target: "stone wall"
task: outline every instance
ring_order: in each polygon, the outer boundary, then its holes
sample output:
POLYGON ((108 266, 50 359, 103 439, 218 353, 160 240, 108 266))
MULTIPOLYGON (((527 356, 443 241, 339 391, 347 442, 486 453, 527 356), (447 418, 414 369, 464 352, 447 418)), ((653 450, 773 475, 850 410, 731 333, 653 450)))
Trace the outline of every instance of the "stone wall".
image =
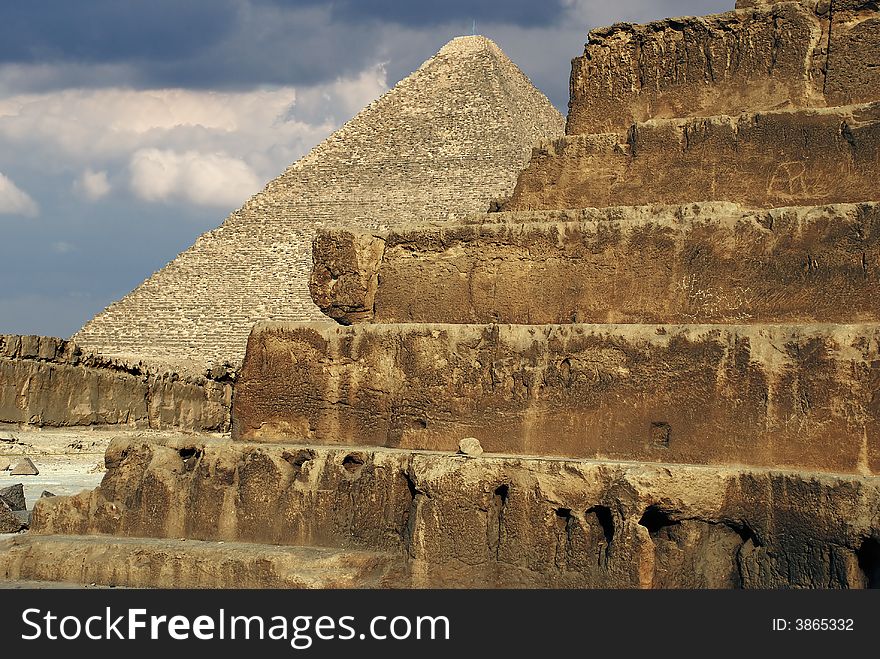
POLYGON ((406 226, 383 232, 333 230, 320 232, 315 241, 312 295, 323 312, 346 325, 355 322, 401 323, 406 322, 545 324, 564 323, 679 323, 880 322, 880 205, 873 203, 812 207, 794 207, 755 211, 724 203, 705 203, 686 206, 655 206, 500 213, 475 216, 472 222, 406 226))
POLYGON ((566 131, 568 135, 593 133, 624 132, 634 123, 652 119, 736 114, 786 108, 819 107, 861 103, 880 99, 880 12, 876 2, 853 0, 838 2, 807 0, 781 3, 739 2, 737 11, 705 17, 676 18, 639 25, 624 23, 591 31, 583 56, 573 60, 570 87, 570 107, 566 131))
MULTIPOLYGON (((99 489, 76 496, 41 499, 35 507, 32 533, 129 536, 328 547, 378 551, 398 557, 400 581, 386 585, 426 587, 761 587, 862 588, 876 580, 876 530, 880 525, 880 486, 876 477, 821 476, 760 469, 566 461, 493 456, 479 458, 370 448, 359 450, 287 445, 260 445, 172 440, 160 443, 114 441, 107 453, 108 472, 99 489)), ((0 553, 0 575, 16 567, 16 554, 0 553)), ((208 570, 222 578, 225 562, 208 570)), ((114 582, 129 568, 122 559, 114 582)), ((265 565, 271 568, 275 555, 267 549, 265 565)), ((74 579, 87 567, 76 561, 74 579)), ((240 582, 227 575, 226 587, 240 582)))
POLYGON ((218 368, 201 376, 184 376, 168 371, 156 371, 142 364, 129 364, 83 352, 75 343, 52 337, 0 335, 0 423, 23 424, 42 426, 82 426, 123 425, 129 427, 224 432, 229 431, 233 373, 223 368, 218 368))
POLYGON ((676 204, 706 201, 727 201, 757 208, 870 201, 878 200, 877 180, 880 175, 880 103, 835 108, 746 114, 735 117, 654 120, 634 125, 625 139, 617 134, 568 136, 536 148, 529 166, 521 175, 506 210, 556 209, 653 204, 676 204))
POLYGON ((461 325, 447 324, 355 325, 266 323, 255 327, 236 386, 233 413, 233 440, 395 447, 455 452, 462 438, 475 437, 491 453, 705 464, 781 466, 846 473, 880 472, 880 446, 874 441, 880 431, 880 325, 461 325))

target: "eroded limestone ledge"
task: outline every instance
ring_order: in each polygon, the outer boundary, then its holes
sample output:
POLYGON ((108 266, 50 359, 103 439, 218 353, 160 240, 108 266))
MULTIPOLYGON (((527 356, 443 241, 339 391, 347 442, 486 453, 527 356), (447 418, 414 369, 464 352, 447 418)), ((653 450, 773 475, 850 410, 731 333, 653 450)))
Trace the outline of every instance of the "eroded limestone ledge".
POLYGON ((573 134, 625 132, 631 124, 651 119, 714 115, 802 107, 823 107, 880 100, 880 14, 877 3, 866 0, 829 0, 775 3, 749 0, 736 4, 740 10, 703 17, 672 18, 641 25, 621 23, 591 31, 583 55, 572 61, 569 112, 566 133, 573 134))
POLYGON ((369 445, 456 451, 461 438, 476 436, 487 452, 710 464, 782 465, 851 473, 880 472, 880 325, 465 325, 443 324, 357 325, 264 323, 254 327, 233 401, 233 439, 271 442, 295 440, 321 444, 369 445))
POLYGON ((40 536, 22 534, 0 539, 0 581, 49 582, 117 587, 182 589, 189 588, 263 589, 269 588, 372 588, 401 584, 399 557, 374 552, 346 551, 309 547, 281 547, 230 542, 214 543, 182 539, 153 539, 76 536, 40 536))
MULTIPOLYGON (((880 478, 754 469, 665 464, 656 465, 489 456, 473 458, 457 455, 384 449, 252 444, 179 439, 156 443, 115 441, 107 454, 108 472, 99 489, 76 496, 41 499, 35 507, 33 533, 71 535, 94 534, 332 547, 396 555, 407 564, 398 585, 422 587, 859 587, 880 582, 880 478)), ((19 559, 0 552, 0 571, 19 559)), ((109 546, 120 540, 106 537, 109 546)))
POLYGON ((555 209, 656 204, 677 204, 707 201, 729 201, 755 208, 856 202, 880 200, 880 103, 833 108, 785 111, 686 119, 654 120, 634 125, 626 138, 616 134, 568 136, 536 147, 529 167, 521 173, 515 190, 504 210, 555 209))
POLYGON ((577 322, 603 323, 880 322, 880 206, 873 204, 785 208, 756 211, 718 202, 689 205, 498 213, 482 215, 483 223, 412 225, 382 232, 331 230, 319 232, 313 247, 312 297, 325 314, 341 322, 410 322, 543 324, 577 322))
POLYGON ((229 431, 232 394, 232 374, 225 368, 219 367, 200 376, 152 369, 142 363, 130 364, 83 352, 75 343, 52 337, 0 335, 0 422, 41 426, 76 426, 119 425, 147 428, 225 432, 229 431))

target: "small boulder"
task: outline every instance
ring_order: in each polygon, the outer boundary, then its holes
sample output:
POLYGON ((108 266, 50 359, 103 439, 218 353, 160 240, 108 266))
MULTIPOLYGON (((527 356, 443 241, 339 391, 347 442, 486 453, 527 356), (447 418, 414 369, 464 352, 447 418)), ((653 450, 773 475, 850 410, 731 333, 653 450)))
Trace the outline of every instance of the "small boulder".
POLYGON ((0 500, 6 501, 6 503, 12 511, 21 511, 27 509, 26 501, 22 484, 17 484, 0 489, 0 500))
POLYGON ((471 437, 462 439, 459 443, 459 453, 474 457, 482 456, 483 452, 483 449, 478 439, 471 437))
POLYGON ((4 500, 0 499, 0 533, 16 533, 28 527, 10 508, 4 500))
POLYGON ((40 498, 54 497, 57 495, 49 491, 45 490, 41 493, 40 498))
POLYGON ((24 457, 13 465, 10 472, 11 475, 39 475, 39 471, 32 461, 28 457, 24 457))

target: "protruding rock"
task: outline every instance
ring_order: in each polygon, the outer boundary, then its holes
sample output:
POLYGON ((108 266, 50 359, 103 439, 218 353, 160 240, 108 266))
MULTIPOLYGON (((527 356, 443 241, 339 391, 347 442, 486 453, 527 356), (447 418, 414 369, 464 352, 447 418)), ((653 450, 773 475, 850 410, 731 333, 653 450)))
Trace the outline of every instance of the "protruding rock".
POLYGON ((27 527, 4 500, 0 498, 0 533, 16 533, 27 527))
POLYGON ((0 457, 0 472, 6 471, 10 468, 11 462, 8 458, 6 458, 0 457))
POLYGON ((25 457, 13 464, 10 473, 12 475, 30 475, 32 476, 39 475, 39 471, 30 458, 25 457))
POLYGON ((45 498, 54 497, 57 495, 47 490, 45 490, 41 493, 40 498, 45 498))
POLYGON ((483 453, 483 449, 478 439, 472 437, 468 437, 462 439, 459 443, 459 453, 474 457, 480 457, 483 453))
POLYGON ((27 509, 26 501, 22 484, 21 483, 0 489, 0 500, 5 501, 12 511, 21 511, 27 509))

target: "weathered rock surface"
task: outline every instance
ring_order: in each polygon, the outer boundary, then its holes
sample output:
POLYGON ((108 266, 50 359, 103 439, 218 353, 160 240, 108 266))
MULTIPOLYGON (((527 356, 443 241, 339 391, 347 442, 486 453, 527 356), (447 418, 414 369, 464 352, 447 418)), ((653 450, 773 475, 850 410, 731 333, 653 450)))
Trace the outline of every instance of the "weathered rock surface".
POLYGON ((472 437, 468 437, 462 439, 459 443, 459 453, 474 457, 478 457, 482 455, 484 451, 478 439, 472 437))
POLYGON ((654 120, 633 125, 626 139, 616 134, 568 136, 535 148, 529 167, 522 172, 506 210, 559 209, 629 205, 676 204, 710 201, 730 201, 754 208, 876 201, 880 193, 876 182, 880 173, 880 102, 836 108, 784 111, 689 119, 654 120))
POLYGON ((218 544, 195 541, 49 536, 20 535, 0 542, 0 580, 34 580, 142 588, 374 588, 401 583, 396 571, 401 562, 399 558, 371 552, 231 543, 218 544))
POLYGON ((365 445, 456 451, 458 438, 476 435, 488 452, 711 464, 783 465, 852 473, 880 471, 880 397, 880 325, 457 325, 447 324, 357 325, 265 323, 254 328, 236 390, 233 415, 233 439, 271 442, 291 440, 322 444, 365 445))
POLYGON ((24 493, 23 484, 17 484, 0 489, 0 500, 4 500, 12 511, 16 511, 27 510, 26 501, 24 493))
POLYGON ((0 498, 0 533, 16 533, 28 527, 15 513, 4 499, 0 498))
POLYGON ((481 222, 403 227, 385 232, 323 231, 318 234, 313 249, 315 264, 311 281, 313 299, 327 315, 345 324, 368 321, 382 323, 416 322, 545 324, 550 323, 681 323, 880 322, 880 206, 874 203, 752 211, 721 202, 689 205, 498 213, 478 216, 481 222))
MULTIPOLYGON (((590 462, 484 456, 479 458, 384 449, 352 449, 311 446, 233 444, 215 441, 194 444, 182 439, 161 444, 114 442, 107 454, 108 473, 101 486, 92 493, 38 500, 31 534, 91 534, 338 547, 391 554, 408 563, 404 585, 427 587, 865 587, 876 569, 880 521, 880 478, 740 468, 590 462)), ((11 571, 8 565, 22 565, 20 551, 0 551, 0 574, 13 578, 52 578, 11 571)), ((231 577, 223 568, 201 578, 228 585, 231 577)), ((117 562, 119 575, 128 571, 133 559, 121 556, 117 562)), ((87 558, 85 567, 74 561, 85 574, 95 574, 94 558, 87 558)), ((51 571, 52 562, 43 560, 29 570, 51 571)), ((31 535, 26 542, 36 548, 42 540, 31 535)), ((182 561, 180 544, 171 555, 182 561)), ((120 543, 104 537, 104 547, 120 543)))
POLYGON ((223 432, 229 429, 232 391, 231 378, 225 369, 199 376, 184 376, 171 372, 156 372, 142 364, 128 365, 99 356, 84 354, 74 343, 50 337, 2 335, 0 339, 0 422, 28 424, 41 426, 116 425, 162 429, 172 428, 223 432))
POLYGON ((821 2, 806 0, 802 2, 766 3, 738 3, 738 11, 703 17, 673 18, 641 25, 622 23, 591 31, 583 56, 572 61, 570 105, 566 131, 569 135, 595 133, 626 132, 633 123, 657 119, 726 115, 791 108, 837 106, 880 100, 880 11, 875 1, 821 2))
POLYGON ((370 105, 228 217, 220 227, 200 236, 193 246, 125 297, 88 322, 73 338, 86 348, 103 354, 160 356, 170 361, 185 359, 218 360, 240 365, 251 326, 260 319, 315 320, 321 317, 308 292, 312 240, 316 229, 326 225, 369 228, 417 219, 444 220, 486 210, 491 199, 509 196, 535 142, 563 134, 564 118, 492 41, 478 35, 453 39, 415 72, 370 105))

